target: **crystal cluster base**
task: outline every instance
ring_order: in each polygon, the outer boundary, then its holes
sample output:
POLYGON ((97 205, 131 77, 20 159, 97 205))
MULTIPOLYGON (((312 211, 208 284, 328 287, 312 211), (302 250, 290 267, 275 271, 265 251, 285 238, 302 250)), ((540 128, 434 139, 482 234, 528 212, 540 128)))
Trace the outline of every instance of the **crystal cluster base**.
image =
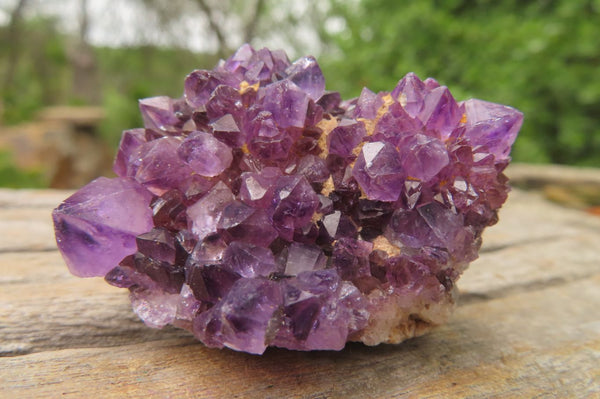
POLYGON ((360 341, 366 344, 395 343, 423 333, 448 319, 456 300, 455 283, 470 262, 476 259, 484 228, 497 222, 497 211, 507 198, 508 185, 502 172, 509 162, 509 152, 522 123, 522 114, 513 108, 474 99, 457 103, 446 87, 408 73, 390 92, 375 93, 365 88, 358 98, 342 101, 339 93, 326 91, 324 78, 314 57, 305 57, 291 63, 283 52, 244 46, 212 70, 196 70, 186 77, 182 98, 156 97, 139 101, 145 128, 124 131, 114 166, 118 178, 94 180, 58 206, 53 213, 57 243, 72 274, 84 277, 103 276, 109 284, 129 290, 134 312, 149 326, 159 328, 169 324, 189 330, 206 345, 260 354, 270 345, 300 350, 341 350, 347 341, 360 341))

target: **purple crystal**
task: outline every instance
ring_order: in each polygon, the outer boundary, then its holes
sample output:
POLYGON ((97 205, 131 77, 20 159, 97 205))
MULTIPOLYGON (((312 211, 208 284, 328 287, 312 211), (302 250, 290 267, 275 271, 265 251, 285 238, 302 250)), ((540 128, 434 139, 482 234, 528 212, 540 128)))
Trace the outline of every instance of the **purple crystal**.
POLYGON ((249 44, 245 44, 237 50, 235 54, 223 63, 222 66, 217 66, 216 70, 226 72, 241 81, 245 80, 251 84, 258 83, 267 83, 272 80, 274 74, 281 75, 290 64, 286 54, 282 51, 271 51, 265 48, 255 51, 249 44))
POLYGON ((353 169, 353 175, 356 180, 369 199, 384 201, 396 201, 400 194, 405 177, 398 152, 392 145, 384 142, 369 142, 364 145, 353 169))
POLYGON ((304 176, 310 184, 317 183, 324 183, 329 177, 330 173, 327 167, 325 160, 315 155, 308 154, 299 161, 297 166, 296 173, 304 176))
POLYGON ((423 82, 413 73, 409 73, 402 79, 401 79, 396 87, 391 93, 392 98, 399 102, 410 116, 410 117, 415 118, 420 114, 425 104, 425 97, 427 92, 427 88, 423 82))
POLYGON ((218 223, 217 226, 220 229, 225 229, 225 230, 233 228, 239 225, 248 219, 251 215, 255 213, 255 209, 241 202, 237 201, 233 201, 224 208, 218 223))
POLYGON ((68 198, 52 212, 57 243, 71 272, 80 277, 103 276, 126 256, 136 252, 136 236, 152 229, 152 215, 149 205, 152 195, 136 182, 128 179, 109 179, 102 177, 93 181, 68 198))
POLYGON ((401 140, 407 137, 410 137, 420 133, 423 128, 423 124, 419 119, 410 117, 404 107, 398 103, 394 103, 388 107, 388 112, 382 115, 378 120, 372 137, 372 141, 384 141, 392 144, 398 146, 401 140))
POLYGON ((148 129, 167 131, 172 130, 180 121, 177 117, 174 110, 173 101, 170 97, 164 96, 148 98, 139 101, 139 106, 144 122, 144 126, 148 129))
POLYGON ((249 143, 248 147, 251 153, 261 160, 272 161, 286 160, 293 144, 293 140, 289 133, 285 130, 279 128, 272 113, 266 111, 262 111, 249 123, 248 139, 249 143))
POLYGON ((424 123, 427 130, 435 132, 442 139, 448 138, 452 132, 457 126, 462 117, 462 113, 460 108, 448 90, 445 86, 441 86, 430 91, 426 96, 424 100, 424 107, 417 117, 424 123))
POLYGON ((357 101, 356 108, 354 114, 357 118, 374 119, 376 118, 379 108, 383 105, 383 101, 380 96, 379 96, 367 88, 365 87, 362 91, 357 101))
POLYGON ((467 246, 469 241, 473 241, 473 233, 469 228, 464 226, 464 216, 456 213, 435 201, 411 211, 397 210, 393 215, 387 227, 385 234, 390 241, 398 246, 405 246, 414 248, 431 247, 446 248, 450 254, 456 254, 456 258, 469 258, 470 254, 467 246))
POLYGON ((439 301, 443 295, 444 287, 425 264, 405 256, 391 257, 387 262, 387 279, 392 282, 397 292, 402 293, 410 292, 410 295, 417 297, 427 296, 426 300, 439 301))
POLYGON ((189 207, 187 211, 188 218, 191 224, 191 230, 198 238, 203 239, 208 235, 217 231, 218 223, 226 206, 234 200, 234 196, 229 188, 223 183, 219 181, 207 194, 194 204, 189 207))
POLYGON ((130 159, 133 153, 134 155, 138 147, 147 141, 145 135, 145 129, 138 128, 140 129, 135 129, 124 131, 122 135, 119 147, 114 164, 113 169, 116 174, 121 177, 134 176, 135 172, 132 168, 132 163, 130 159))
POLYGON ((230 227, 226 230, 222 231, 223 237, 229 241, 243 241, 255 245, 267 247, 278 237, 278 232, 272 224, 272 221, 265 210, 258 209, 248 217, 237 224, 230 227))
POLYGON ((175 264, 176 258, 175 235, 169 231, 163 228, 155 228, 150 231, 137 236, 136 240, 138 251, 151 258, 171 264, 175 264))
POLYGON ((273 225, 279 232, 282 238, 290 240, 292 239, 294 229, 304 227, 311 219, 319 204, 319 200, 317 195, 304 177, 300 176, 283 176, 278 179, 273 202, 274 206, 272 220, 273 218, 273 225))
POLYGON ((275 187, 274 187, 277 180, 281 174, 281 171, 277 168, 268 167, 259 172, 246 172, 241 175, 240 199, 246 203, 255 207, 266 208, 270 205, 273 198, 275 187))
POLYGON ((139 104, 145 128, 124 131, 114 165, 115 179, 99 178, 78 191, 53 211, 57 243, 71 272, 80 276, 103 276, 110 285, 128 289, 134 312, 150 327, 160 328, 170 324, 190 331, 207 346, 261 354, 269 345, 299 350, 341 350, 348 341, 397 343, 446 321, 456 301, 455 283, 470 261, 476 259, 484 228, 497 222, 497 212, 508 196, 507 178, 502 174, 523 118, 514 108, 479 100, 455 101, 448 89, 429 77, 424 82, 410 72, 389 92, 374 93, 365 87, 358 98, 343 101, 338 92, 327 92, 322 72, 314 57, 303 57, 291 64, 283 51, 257 50, 247 44, 212 70, 195 70, 185 78, 183 98, 173 99, 165 96, 142 99, 139 104))
POLYGON ((258 93, 263 109, 271 113, 278 126, 282 128, 292 127, 296 127, 300 128, 304 126, 305 121, 308 108, 309 97, 304 91, 290 80, 283 80, 259 89, 258 93))
POLYGON ((227 295, 233 285, 241 276, 226 266, 221 264, 198 264, 189 266, 186 278, 186 282, 189 286, 197 299, 201 301, 212 305, 221 301, 223 297, 227 295))
POLYGON ((166 192, 162 195, 154 199, 150 204, 152 209, 154 226, 163 227, 167 229, 176 231, 185 229, 187 227, 186 208, 184 203, 185 199, 182 193, 177 188, 166 192))
POLYGON ((178 156, 177 151, 181 143, 181 139, 174 137, 162 137, 143 144, 138 147, 132 164, 136 165, 134 178, 152 192, 159 195, 170 189, 182 187, 182 184, 193 174, 193 170, 178 156))
POLYGON ((226 115, 231 115, 239 126, 243 123, 244 115, 244 109, 242 96, 237 89, 227 85, 220 85, 214 89, 205 106, 208 119, 214 121, 226 115))
POLYGON ((217 264, 221 263, 224 253, 227 248, 227 244, 219 235, 210 235, 203 240, 197 242, 190 254, 185 263, 186 267, 201 264, 217 264))
POLYGON ((276 268, 274 257, 271 251, 267 248, 246 243, 234 241, 227 248, 223 257, 223 263, 232 270, 237 273, 246 278, 254 278, 260 276, 266 277, 275 272, 276 268))
POLYGON ((289 276, 295 276, 302 272, 324 269, 327 261, 326 257, 321 249, 317 246, 298 243, 294 242, 289 247, 287 259, 284 273, 289 276))
POLYGON ((231 147, 241 147, 245 142, 245 138, 233 116, 230 114, 226 114, 215 120, 210 124, 212 128, 214 137, 223 142, 231 147))
POLYGON ((341 95, 337 92, 325 92, 318 101, 318 105, 321 106, 324 111, 333 114, 342 113, 345 111, 339 107, 341 102, 341 95))
POLYGON ((438 139, 420 134, 408 137, 401 141, 400 147, 401 149, 401 163, 405 173, 408 177, 425 181, 429 181, 441 171, 449 162, 449 157, 446 147, 443 142, 438 139))
POLYGON ((327 136, 327 140, 330 154, 335 154, 343 157, 347 157, 351 155, 354 148, 361 143, 366 133, 366 131, 363 123, 352 120, 342 120, 334 130, 327 136))
POLYGON ((170 294, 159 291, 135 290, 130 295, 131 301, 134 312, 150 327, 157 328, 161 328, 175 321, 178 306, 181 299, 179 294, 170 294))
POLYGON ((349 217, 338 210, 322 216, 320 223, 320 227, 322 227, 322 237, 330 241, 344 237, 352 237, 356 236, 357 228, 349 217))
POLYGON ((333 260, 333 264, 341 277, 345 280, 352 280, 361 275, 370 275, 370 271, 369 256, 373 249, 373 244, 367 241, 357 240, 349 238, 341 238, 335 243, 332 256, 333 260))
POLYGON ((193 330, 195 335, 208 346, 217 347, 225 346, 237 350, 257 354, 263 353, 266 348, 270 333, 269 329, 271 322, 282 303, 281 289, 277 283, 272 281, 258 278, 252 279, 243 278, 237 281, 230 289, 227 295, 215 306, 200 314, 194 319, 193 330))
POLYGON ((286 70, 287 78, 307 93, 310 98, 316 101, 325 93, 325 80, 322 74, 321 70, 314 57, 308 56, 309 57, 304 57, 295 62, 289 67, 286 70))
POLYGON ((185 161, 194 172, 202 176, 211 177, 217 176, 230 166, 233 159, 230 147, 224 144, 208 133, 200 132, 193 132, 181 143, 177 151, 178 155, 185 161))
POLYGON ((248 69, 248 67, 251 57, 255 55, 255 50, 248 44, 244 44, 227 60, 224 62, 223 69, 224 69, 232 74, 241 69, 248 69))
POLYGON ((282 324, 274 341, 274 345, 303 350, 313 350, 326 349, 340 350, 345 346, 349 333, 356 329, 363 328, 367 320, 365 313, 366 302, 355 287, 344 282, 333 269, 310 272, 303 272, 295 278, 285 282, 283 286, 283 315, 282 324), (359 319, 355 316, 359 313, 364 313, 359 319))
POLYGON ((196 108, 204 106, 209 99, 212 93, 219 85, 231 82, 234 79, 226 79, 226 75, 216 72, 201 70, 196 70, 188 75, 185 80, 184 96, 187 102, 191 107, 196 108))
POLYGON ((506 159, 521 127, 523 120, 523 115, 511 107, 487 102, 475 99, 464 101, 466 120, 465 126, 466 130, 465 136, 469 138, 473 144, 485 145, 489 148, 490 152, 498 160, 506 159))

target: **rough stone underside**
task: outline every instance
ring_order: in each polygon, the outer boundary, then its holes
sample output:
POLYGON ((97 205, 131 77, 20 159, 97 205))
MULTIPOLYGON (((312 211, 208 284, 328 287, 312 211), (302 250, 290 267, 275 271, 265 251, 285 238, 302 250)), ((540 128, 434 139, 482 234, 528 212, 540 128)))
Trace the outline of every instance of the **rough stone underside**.
POLYGON ((206 345, 261 354, 269 345, 301 350, 342 349, 347 341, 361 341, 368 345, 399 342, 446 322, 456 301, 455 282, 470 262, 476 259, 484 228, 497 222, 497 211, 507 198, 508 185, 502 172, 509 162, 508 155, 522 122, 522 114, 513 108, 473 99, 457 103, 446 87, 408 73, 390 92, 374 93, 365 88, 359 97, 343 102, 338 93, 325 91, 325 81, 315 58, 305 57, 291 63, 283 52, 243 46, 230 58, 209 70, 196 70, 186 77, 182 98, 156 97, 139 101, 145 127, 124 132, 114 167, 117 179, 98 178, 64 201, 53 213, 57 242, 71 272, 79 276, 104 276, 108 284, 129 289, 134 311, 148 326, 160 328, 168 324, 188 329, 206 345))

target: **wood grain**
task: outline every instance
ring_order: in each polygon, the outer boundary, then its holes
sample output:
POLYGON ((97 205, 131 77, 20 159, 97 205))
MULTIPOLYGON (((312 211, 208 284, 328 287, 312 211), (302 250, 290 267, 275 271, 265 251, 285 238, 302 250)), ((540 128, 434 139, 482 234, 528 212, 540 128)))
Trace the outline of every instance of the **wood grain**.
POLYGON ((284 398, 397 398, 404 397, 427 398, 600 397, 600 218, 552 204, 535 194, 514 190, 500 216, 500 223, 486 231, 480 259, 473 263, 460 280, 461 302, 451 321, 428 335, 401 344, 372 347, 351 343, 341 352, 297 352, 271 348, 262 356, 206 348, 185 332, 170 327, 158 331, 145 327, 131 311, 126 292, 107 285, 100 279, 78 279, 70 275, 55 247, 49 211, 69 194, 62 191, 22 191, 0 190, 0 371, 0 398, 31 397, 284 398))

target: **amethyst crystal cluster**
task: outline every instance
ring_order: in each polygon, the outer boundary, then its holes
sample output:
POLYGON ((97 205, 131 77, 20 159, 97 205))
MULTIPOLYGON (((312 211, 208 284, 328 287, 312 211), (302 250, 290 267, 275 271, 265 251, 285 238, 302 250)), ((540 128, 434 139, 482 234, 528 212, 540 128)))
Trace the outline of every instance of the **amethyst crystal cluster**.
POLYGON ((391 92, 375 93, 365 88, 358 98, 342 102, 339 93, 326 91, 324 78, 314 57, 305 57, 291 63, 283 52, 244 46, 212 70, 196 70, 186 77, 182 98, 156 97, 139 101, 145 127, 124 132, 114 167, 118 178, 98 178, 64 201, 53 213, 57 243, 72 273, 81 277, 103 276, 110 285, 129 289, 133 309, 148 326, 160 328, 168 324, 187 329, 206 345, 262 354, 268 345, 301 350, 342 349, 347 341, 361 341, 369 345, 400 342, 445 322, 455 303, 455 282, 470 262, 476 258, 484 228, 497 222, 497 210, 507 198, 507 178, 501 173, 508 164, 510 148, 522 123, 522 114, 513 108, 473 99, 457 103, 446 87, 408 73, 391 92))

